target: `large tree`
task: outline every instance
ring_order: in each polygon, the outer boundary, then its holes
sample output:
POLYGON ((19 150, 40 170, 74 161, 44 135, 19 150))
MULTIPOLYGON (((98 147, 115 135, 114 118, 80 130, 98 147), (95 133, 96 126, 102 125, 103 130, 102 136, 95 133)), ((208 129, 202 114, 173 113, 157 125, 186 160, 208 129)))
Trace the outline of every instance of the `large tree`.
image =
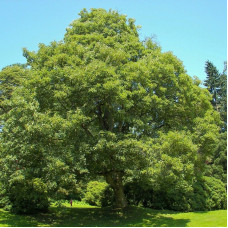
POLYGON ((140 42, 138 31, 133 19, 129 19, 115 11, 106 11, 102 9, 93 9, 89 12, 83 9, 80 13, 80 18, 72 22, 61 42, 53 42, 49 45, 40 44, 38 52, 30 52, 25 49, 24 54, 30 67, 29 79, 15 93, 10 103, 14 108, 5 115, 5 126, 3 130, 3 151, 5 164, 9 164, 5 169, 5 180, 14 178, 17 171, 26 178, 39 178, 54 190, 59 191, 67 188, 66 182, 83 173, 90 173, 94 175, 102 175, 114 190, 116 206, 122 208, 127 205, 123 189, 123 178, 143 169, 150 164, 152 154, 150 148, 151 138, 159 138, 161 131, 165 134, 171 131, 184 131, 195 136, 191 139, 198 147, 197 156, 204 158, 210 151, 210 146, 214 141, 217 129, 215 124, 209 125, 214 128, 212 137, 206 130, 207 123, 219 121, 210 103, 210 95, 208 91, 199 87, 198 82, 187 75, 181 61, 176 58, 171 52, 162 53, 160 48, 150 39, 140 42), (21 168, 17 170, 8 168, 14 166, 17 160, 21 168))

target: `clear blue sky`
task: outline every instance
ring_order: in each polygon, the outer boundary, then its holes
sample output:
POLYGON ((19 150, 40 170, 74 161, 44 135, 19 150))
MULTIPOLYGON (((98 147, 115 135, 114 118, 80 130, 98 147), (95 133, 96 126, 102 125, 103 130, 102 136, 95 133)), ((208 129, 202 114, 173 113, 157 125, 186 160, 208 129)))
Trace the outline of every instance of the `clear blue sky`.
POLYGON ((25 47, 32 51, 36 51, 39 43, 43 43, 48 44, 54 40, 58 41, 62 39, 66 28, 73 20, 78 18, 78 14, 82 8, 101 8, 118 10, 121 13, 136 19, 136 24, 142 26, 140 33, 141 39, 150 36, 155 36, 163 51, 172 51, 179 59, 183 61, 185 68, 190 76, 196 75, 203 81, 206 76, 204 70, 206 60, 212 61, 219 70, 223 71, 223 63, 227 58, 227 4, 226 0, 0 0, 0 69, 8 65, 15 63, 25 63, 25 59, 22 55, 22 48, 25 47))

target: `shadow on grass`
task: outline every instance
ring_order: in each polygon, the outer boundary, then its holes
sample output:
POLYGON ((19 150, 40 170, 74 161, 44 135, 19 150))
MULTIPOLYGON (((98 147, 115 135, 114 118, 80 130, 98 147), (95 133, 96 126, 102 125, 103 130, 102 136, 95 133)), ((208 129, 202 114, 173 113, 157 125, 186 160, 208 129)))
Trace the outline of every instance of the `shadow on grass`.
POLYGON ((185 219, 174 219, 163 214, 158 211, 149 209, 133 207, 125 210, 114 210, 110 208, 60 208, 62 209, 52 208, 52 212, 57 216, 55 222, 51 225, 58 226, 74 226, 81 227, 79 226, 92 227, 104 227, 133 226, 143 226, 170 227, 174 226, 177 227, 181 227, 186 226, 189 220, 185 219))
POLYGON ((0 227, 3 226, 20 227, 38 226, 39 225, 37 221, 30 216, 22 215, 16 215, 6 211, 1 210, 0 213, 0 227))
POLYGON ((211 211, 194 211, 194 213, 204 214, 209 212, 211 211))
POLYGON ((187 226, 187 223, 191 220, 185 219, 175 219, 167 215, 176 212, 165 212, 142 208, 133 207, 125 210, 114 210, 110 208, 50 208, 49 213, 43 214, 33 215, 27 216, 17 215, 13 215, 7 212, 4 212, 4 216, 0 216, 0 225, 7 226, 17 227, 24 226, 45 226, 78 227, 82 226, 87 227, 101 227, 136 226, 140 227, 144 226, 151 227, 182 227, 187 226))

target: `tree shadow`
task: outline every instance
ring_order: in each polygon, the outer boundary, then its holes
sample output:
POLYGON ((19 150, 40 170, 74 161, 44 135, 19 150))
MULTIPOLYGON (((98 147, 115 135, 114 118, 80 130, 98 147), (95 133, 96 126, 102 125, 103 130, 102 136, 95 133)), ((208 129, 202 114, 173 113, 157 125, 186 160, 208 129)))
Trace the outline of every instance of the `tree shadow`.
POLYGON ((0 225, 8 226, 13 227, 24 227, 37 226, 40 224, 35 220, 37 219, 32 220, 34 219, 30 216, 22 215, 16 215, 9 212, 6 212, 1 210, 0 213, 0 225))
POLYGON ((60 214, 61 216, 55 221, 54 226, 74 226, 81 227, 79 226, 92 227, 119 227, 136 226, 143 227, 141 226, 158 227, 185 227, 190 220, 186 219, 175 219, 166 215, 168 213, 164 211, 164 216, 160 211, 142 208, 133 207, 125 210, 114 210, 110 208, 63 208, 60 214))
POLYGON ((211 211, 194 211, 194 213, 203 214, 210 212, 211 211))
POLYGON ((115 210, 111 208, 67 208, 69 207, 56 208, 52 207, 48 213, 27 216, 17 215, 13 215, 9 213, 5 213, 1 217, 0 224, 9 226, 13 227, 30 226, 69 227, 126 227, 130 226, 147 227, 185 227, 190 220, 186 219, 175 219, 167 215, 175 212, 168 211, 160 211, 143 208, 134 207, 128 208, 124 210, 115 210))

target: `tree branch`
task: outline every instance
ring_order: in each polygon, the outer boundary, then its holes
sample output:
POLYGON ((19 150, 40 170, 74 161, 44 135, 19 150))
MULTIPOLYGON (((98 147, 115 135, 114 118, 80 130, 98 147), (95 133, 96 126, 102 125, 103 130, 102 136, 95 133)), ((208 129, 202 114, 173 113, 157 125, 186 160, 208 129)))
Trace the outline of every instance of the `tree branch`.
POLYGON ((81 124, 81 126, 89 136, 94 137, 90 130, 83 124, 81 124))

